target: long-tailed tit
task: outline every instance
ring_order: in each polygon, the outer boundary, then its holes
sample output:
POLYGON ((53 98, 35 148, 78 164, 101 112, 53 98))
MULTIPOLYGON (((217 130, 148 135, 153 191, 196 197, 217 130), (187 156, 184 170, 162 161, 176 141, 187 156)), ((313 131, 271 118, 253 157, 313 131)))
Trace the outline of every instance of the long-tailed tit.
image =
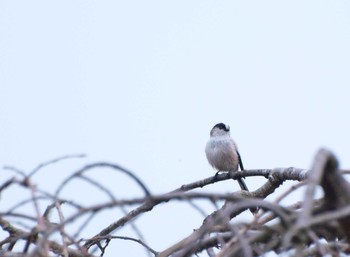
MULTIPOLYGON (((210 134, 210 138, 206 145, 205 151, 207 159, 212 166, 219 171, 227 171, 234 172, 238 170, 238 166, 241 170, 245 170, 244 169, 241 158, 236 145, 234 141, 230 136, 230 127, 222 123, 218 123, 211 129, 210 134)), ((238 182, 242 190, 249 191, 243 179, 238 177, 238 182)))

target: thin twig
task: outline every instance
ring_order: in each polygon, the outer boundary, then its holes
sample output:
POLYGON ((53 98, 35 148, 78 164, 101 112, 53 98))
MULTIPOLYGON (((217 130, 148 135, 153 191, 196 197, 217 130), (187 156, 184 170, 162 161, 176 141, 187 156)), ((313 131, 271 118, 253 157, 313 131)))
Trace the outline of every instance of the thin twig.
POLYGON ((33 176, 36 173, 43 168, 61 161, 74 158, 83 158, 87 156, 83 154, 71 154, 73 155, 68 155, 57 158, 54 159, 44 163, 40 164, 35 168, 31 171, 27 177, 29 178, 33 176))

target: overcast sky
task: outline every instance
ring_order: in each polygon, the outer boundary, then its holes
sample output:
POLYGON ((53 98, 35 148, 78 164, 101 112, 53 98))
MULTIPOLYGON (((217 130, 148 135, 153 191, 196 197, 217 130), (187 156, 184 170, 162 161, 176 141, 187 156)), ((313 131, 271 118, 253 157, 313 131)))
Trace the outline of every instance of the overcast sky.
MULTIPOLYGON (((228 123, 238 145, 246 168, 263 168, 290 167, 309 168, 316 151, 321 147, 328 147, 338 156, 342 168, 350 168, 349 148, 350 50, 350 2, 345 0, 283 1, 85 1, 11 1, 1 0, 0 8, 0 166, 10 165, 29 171, 42 162, 68 154, 88 154, 84 160, 70 160, 47 169, 34 181, 48 188, 55 187, 55 182, 84 164, 103 160, 119 164, 133 171, 156 193, 167 192, 181 185, 210 176, 215 172, 208 164, 203 150, 212 126, 219 122, 228 123)), ((145 233, 153 248, 160 250, 184 236, 200 225, 202 217, 197 215, 192 223, 170 227, 168 220, 159 221, 159 228, 153 233, 145 233)), ((126 183, 111 179, 107 173, 101 173, 100 179, 115 186, 116 194, 133 197, 140 195, 140 190, 126 183)), ((186 220, 190 214, 173 212, 174 218, 165 215, 161 206, 157 217, 186 220)), ((247 178, 249 188, 257 188, 265 180, 247 178)), ((146 217, 139 223, 147 230, 145 222, 154 222, 146 217)), ((144 252, 127 242, 128 249, 144 252)), ((233 188, 231 184, 219 190, 226 192, 233 188)), ((207 191, 219 189, 210 186, 207 191)), ((11 173, 3 171, 7 178, 11 173)), ((112 217, 106 224, 116 220, 112 217)))

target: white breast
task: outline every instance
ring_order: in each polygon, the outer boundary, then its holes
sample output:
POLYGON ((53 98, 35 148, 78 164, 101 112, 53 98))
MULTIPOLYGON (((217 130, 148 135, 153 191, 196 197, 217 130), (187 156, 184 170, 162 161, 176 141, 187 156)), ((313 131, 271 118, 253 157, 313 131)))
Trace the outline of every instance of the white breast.
POLYGON ((222 171, 238 171, 238 157, 235 143, 230 137, 222 136, 217 136, 215 137, 211 137, 206 146, 205 150, 207 158, 210 164, 216 169, 222 171))

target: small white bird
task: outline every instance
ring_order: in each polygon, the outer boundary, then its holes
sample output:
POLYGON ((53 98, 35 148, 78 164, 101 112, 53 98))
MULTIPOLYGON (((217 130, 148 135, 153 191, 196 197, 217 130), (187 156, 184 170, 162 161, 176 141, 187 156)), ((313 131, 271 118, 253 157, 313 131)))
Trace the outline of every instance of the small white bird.
MULTIPOLYGON (((230 136, 230 127, 222 123, 218 123, 211 129, 210 134, 210 138, 206 145, 205 151, 207 159, 212 166, 219 171, 228 171, 233 172, 238 171, 239 166, 241 170, 245 170, 244 169, 241 158, 236 145, 234 141, 230 136)), ((238 182, 242 190, 249 191, 243 179, 239 177, 238 182)))

